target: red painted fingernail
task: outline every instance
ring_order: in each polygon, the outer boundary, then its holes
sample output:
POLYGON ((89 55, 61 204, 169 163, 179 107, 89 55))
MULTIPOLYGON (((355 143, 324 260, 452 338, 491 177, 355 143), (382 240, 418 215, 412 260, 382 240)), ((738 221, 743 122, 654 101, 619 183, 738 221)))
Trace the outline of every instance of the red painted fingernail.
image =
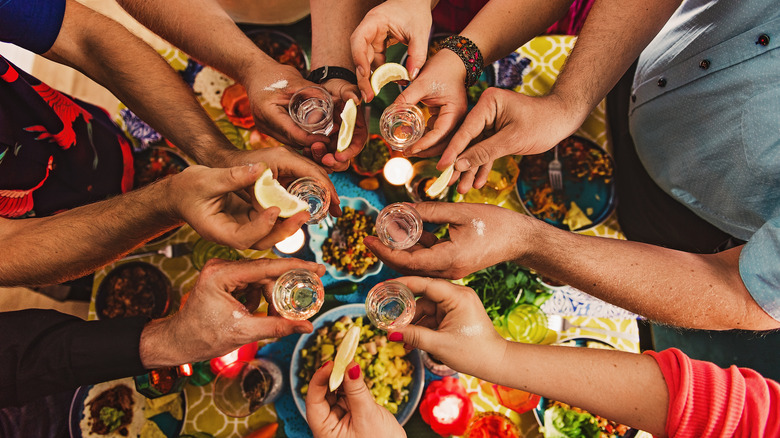
POLYGON ((333 361, 329 360, 322 364, 320 368, 323 368, 332 362, 333 361))
POLYGON ((403 341, 403 337, 402 333, 398 332, 392 332, 388 337, 389 340, 393 342, 401 342, 403 341))
POLYGON ((348 370, 348 375, 350 379, 355 380, 359 378, 361 374, 361 370, 359 365, 354 366, 348 370))

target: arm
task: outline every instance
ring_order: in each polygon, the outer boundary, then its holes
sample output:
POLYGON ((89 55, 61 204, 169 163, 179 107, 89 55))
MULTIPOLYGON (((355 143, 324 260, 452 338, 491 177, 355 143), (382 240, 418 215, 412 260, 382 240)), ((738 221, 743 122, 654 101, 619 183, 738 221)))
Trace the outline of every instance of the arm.
POLYGON ((419 245, 403 251, 389 249, 375 238, 366 238, 365 243, 384 263, 401 272, 452 278, 460 278, 470 273, 503 261, 513 261, 564 282, 594 296, 657 321, 684 327, 718 330, 734 329, 765 330, 780 328, 780 323, 762 310, 749 293, 742 282, 738 267, 740 247, 717 254, 702 255, 683 252, 636 242, 580 235, 555 228, 531 217, 496 206, 471 204, 422 203, 415 206, 425 222, 450 224, 449 239, 440 242, 427 233, 419 245), (472 250, 487 245, 484 251, 472 250))
POLYGON ((290 97, 299 89, 313 84, 303 79, 298 71, 292 67, 279 64, 259 49, 235 24, 225 11, 213 0, 171 0, 159 1, 137 0, 120 0, 119 4, 143 24, 173 44, 204 63, 213 67, 234 79, 246 88, 258 127, 281 142, 289 145, 308 146, 318 141, 328 143, 328 137, 308 134, 296 125, 289 116, 287 109, 290 97), (287 85, 280 88, 270 86, 283 82, 287 85))
POLYGON ((173 143, 180 147, 200 163, 218 165, 229 161, 228 156, 236 153, 235 147, 224 137, 199 104, 191 90, 155 51, 120 25, 73 0, 67 0, 64 18, 60 32, 53 46, 44 56, 55 61, 74 67, 107 88, 140 117, 151 125, 173 143))

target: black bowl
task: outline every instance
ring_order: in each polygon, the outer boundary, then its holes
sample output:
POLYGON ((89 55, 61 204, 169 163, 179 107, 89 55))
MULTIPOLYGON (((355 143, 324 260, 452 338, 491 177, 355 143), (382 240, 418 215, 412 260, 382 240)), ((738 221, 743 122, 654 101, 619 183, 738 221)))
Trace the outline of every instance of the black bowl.
POLYGON ((169 307, 172 287, 171 282, 167 276, 155 266, 144 262, 130 262, 118 266, 109 272, 99 285, 95 302, 96 312, 99 319, 108 319, 135 316, 144 316, 152 318, 158 318, 166 314, 169 307))

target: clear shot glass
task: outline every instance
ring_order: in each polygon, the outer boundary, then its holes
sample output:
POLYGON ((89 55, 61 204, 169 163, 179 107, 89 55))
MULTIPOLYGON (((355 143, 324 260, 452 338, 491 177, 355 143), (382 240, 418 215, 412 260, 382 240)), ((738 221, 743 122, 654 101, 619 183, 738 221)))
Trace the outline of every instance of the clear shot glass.
POLYGON ((400 329, 408 325, 413 319, 415 312, 415 301, 414 296, 410 289, 400 282, 394 281, 385 281, 375 286, 368 293, 365 304, 367 315, 373 324, 380 329, 387 331, 400 329))
POLYGON ((417 106, 403 103, 396 103, 387 107, 382 114, 379 122, 381 135, 390 146, 394 150, 402 151, 418 141, 423 135, 425 128, 425 119, 422 112, 417 106))
POLYGON ((308 203, 309 207, 310 219, 306 222, 309 224, 316 224, 328 214, 328 210, 330 203, 331 197, 330 193, 323 184, 314 178, 310 177, 304 177, 296 180, 286 189, 289 193, 308 203))
POLYGON ((283 376, 280 368, 272 362, 264 359, 257 358, 250 361, 237 361, 223 368, 215 378, 213 389, 213 400, 218 409, 226 415, 232 417, 245 417, 267 404, 274 402, 280 396, 283 385, 283 376))
POLYGON ((318 134, 329 135, 333 128, 333 102, 329 92, 323 88, 316 86, 308 86, 297 91, 292 97, 289 103, 288 110, 290 115, 296 124, 304 130, 312 134, 318 134))
POLYGON ((375 226, 378 237, 383 244, 393 249, 403 250, 412 247, 419 239, 422 233, 423 223, 421 217, 415 208, 407 204, 401 203, 395 203, 385 207, 378 215, 375 226))
POLYGON ((305 269, 293 269, 278 277, 273 289, 272 298, 274 308, 285 318, 295 320, 307 319, 317 313, 324 303, 325 295, 323 284, 317 275, 305 269))

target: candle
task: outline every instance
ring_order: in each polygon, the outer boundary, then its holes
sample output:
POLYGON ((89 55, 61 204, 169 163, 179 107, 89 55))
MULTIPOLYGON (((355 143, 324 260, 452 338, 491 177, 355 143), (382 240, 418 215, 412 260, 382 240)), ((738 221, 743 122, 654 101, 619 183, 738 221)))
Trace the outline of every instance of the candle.
POLYGON ((383 171, 385 179, 392 185, 403 185, 412 177, 412 165, 410 161, 402 157, 397 157, 389 160, 385 165, 383 171))
POLYGON ((253 359, 257 353, 258 347, 257 342, 252 342, 241 347, 223 356, 211 359, 210 364, 211 371, 216 375, 225 367, 237 361, 247 361, 253 359))
POLYGON ((280 252, 284 254, 293 254, 300 250, 303 246, 305 242, 305 235, 302 229, 298 229, 294 234, 279 242, 275 244, 275 248, 280 252))
POLYGON ((463 406, 463 400, 458 395, 449 395, 441 398, 436 406, 432 410, 433 415, 440 424, 451 424, 458 419, 461 410, 463 406))
POLYGON ((466 431, 469 422, 474 412, 474 407, 463 385, 455 377, 447 376, 440 380, 433 381, 427 388, 420 404, 420 413, 424 422, 430 425, 434 432, 442 436, 461 435, 466 431))

